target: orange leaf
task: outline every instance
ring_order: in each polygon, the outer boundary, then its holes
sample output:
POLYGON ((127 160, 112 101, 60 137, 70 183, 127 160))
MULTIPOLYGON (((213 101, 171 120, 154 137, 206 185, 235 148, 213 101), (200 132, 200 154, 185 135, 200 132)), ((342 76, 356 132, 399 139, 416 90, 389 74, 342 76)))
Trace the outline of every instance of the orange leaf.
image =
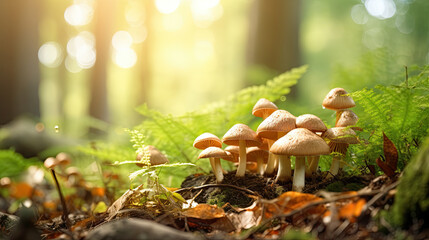
POLYGON ((33 192, 33 187, 32 187, 27 183, 23 182, 20 182, 16 183, 12 183, 9 188, 10 192, 10 196, 17 199, 24 198, 28 198, 32 196, 33 192))
MULTIPOLYGON (((313 202, 322 200, 321 198, 311 194, 296 192, 290 191, 284 193, 276 199, 274 203, 267 203, 265 210, 265 217, 270 218, 276 215, 281 214, 286 214, 292 211, 305 206, 306 205, 313 202)), ((304 211, 308 214, 319 214, 323 213, 326 209, 323 205, 319 205, 304 211)))
POLYGON ((187 209, 182 212, 183 215, 187 217, 202 219, 212 219, 221 218, 225 216, 225 214, 224 210, 214 205, 202 204, 200 204, 195 207, 190 209, 187 209))
POLYGON ((101 187, 93 187, 91 190, 91 194, 94 196, 98 196, 102 197, 105 196, 105 189, 101 187))
POLYGON ((339 218, 348 219, 352 222, 352 223, 356 221, 356 218, 360 216, 363 207, 366 203, 366 200, 362 198, 358 200, 358 201, 347 204, 340 208, 338 213, 339 217, 339 218))

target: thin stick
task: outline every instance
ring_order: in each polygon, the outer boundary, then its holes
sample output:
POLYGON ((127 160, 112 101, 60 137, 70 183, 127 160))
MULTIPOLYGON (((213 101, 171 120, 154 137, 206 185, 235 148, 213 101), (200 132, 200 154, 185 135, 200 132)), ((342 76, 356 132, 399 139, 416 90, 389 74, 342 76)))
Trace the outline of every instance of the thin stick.
POLYGON ((195 187, 182 188, 175 191, 174 192, 178 193, 184 191, 196 190, 205 188, 220 187, 232 188, 238 190, 245 192, 252 195, 262 197, 257 193, 255 192, 248 189, 247 189, 233 185, 225 184, 208 184, 204 185, 195 187))
POLYGON ((68 211, 65 200, 62 193, 61 189, 54 170, 52 169, 50 169, 52 175, 54 179, 58 193, 59 193, 60 199, 62 205, 63 211, 62 219, 65 223, 68 229, 72 228, 71 227, 71 223, 69 218, 68 217, 68 211))

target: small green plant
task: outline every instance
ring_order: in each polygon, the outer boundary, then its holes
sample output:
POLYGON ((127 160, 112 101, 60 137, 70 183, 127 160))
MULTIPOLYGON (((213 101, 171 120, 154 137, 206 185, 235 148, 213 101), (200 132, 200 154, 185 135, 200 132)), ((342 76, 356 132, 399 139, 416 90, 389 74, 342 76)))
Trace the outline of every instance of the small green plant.
POLYGON ((19 175, 26 170, 29 166, 36 165, 40 165, 42 164, 35 159, 36 158, 27 159, 18 153, 17 154, 14 150, 8 149, 10 150, 0 150, 0 167, 1 169, 0 174, 0 178, 5 177, 15 177, 19 175))

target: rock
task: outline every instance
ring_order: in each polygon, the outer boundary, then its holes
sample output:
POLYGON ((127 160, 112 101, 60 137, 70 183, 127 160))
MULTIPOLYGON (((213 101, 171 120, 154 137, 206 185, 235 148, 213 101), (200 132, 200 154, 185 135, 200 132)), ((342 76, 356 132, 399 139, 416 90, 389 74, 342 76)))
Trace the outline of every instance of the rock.
POLYGON ((153 221, 134 218, 129 218, 127 219, 115 220, 99 226, 89 232, 85 239, 98 240, 108 240, 112 239, 131 240, 140 240, 163 239, 186 240, 198 240, 203 238, 197 234, 184 232, 159 224, 153 221))

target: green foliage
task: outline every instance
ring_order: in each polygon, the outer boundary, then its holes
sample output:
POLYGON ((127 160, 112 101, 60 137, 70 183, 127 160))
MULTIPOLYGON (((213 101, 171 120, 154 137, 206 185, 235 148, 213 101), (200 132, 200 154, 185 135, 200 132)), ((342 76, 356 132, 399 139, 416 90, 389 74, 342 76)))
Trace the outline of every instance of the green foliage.
POLYGON ((40 162, 33 158, 31 159, 27 159, 12 150, 0 150, 0 167, 1 169, 0 174, 0 178, 5 177, 15 177, 19 175, 26 170, 29 166, 34 165, 40 165, 40 162))
MULTIPOLYGON (((242 90, 225 100, 220 101, 214 104, 204 107, 199 111, 190 112, 179 116, 166 115, 149 108, 145 105, 138 107, 137 111, 145 117, 145 120, 135 128, 136 132, 130 134, 141 134, 145 143, 156 146, 159 149, 164 152, 172 163, 191 163, 196 164, 208 173, 210 168, 208 162, 197 162, 197 156, 199 151, 193 147, 193 142, 196 137, 205 132, 210 132, 220 137, 233 125, 237 123, 243 123, 251 125, 255 118, 251 113, 253 105, 261 98, 266 98, 274 102, 289 93, 290 89, 306 71, 307 67, 303 66, 282 74, 269 81, 263 85, 249 87, 242 90)), ((192 172, 189 170, 166 169, 160 174, 165 174, 165 179, 168 176, 176 176, 182 179, 192 172)), ((164 177, 160 177, 161 181, 164 177)))
POLYGON ((384 132, 390 140, 394 143, 398 150, 399 156, 398 168, 402 169, 410 158, 415 154, 421 144, 424 137, 428 135, 429 123, 429 110, 428 106, 429 100, 429 88, 428 71, 429 67, 425 67, 414 73, 407 79, 398 85, 378 85, 373 88, 365 88, 351 94, 357 105, 356 112, 360 118, 358 125, 364 130, 359 135, 360 139, 365 141, 359 145, 352 145, 353 152, 356 154, 355 160, 359 160, 364 159, 373 164, 378 157, 383 154, 383 142, 382 133, 384 132))

